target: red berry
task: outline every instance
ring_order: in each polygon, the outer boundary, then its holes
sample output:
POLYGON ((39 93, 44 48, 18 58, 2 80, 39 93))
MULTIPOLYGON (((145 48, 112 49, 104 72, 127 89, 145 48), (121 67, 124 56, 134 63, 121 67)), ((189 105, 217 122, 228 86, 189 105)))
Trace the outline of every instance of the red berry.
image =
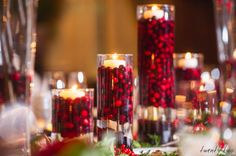
POLYGON ((85 118, 88 116, 88 111, 86 110, 82 110, 81 112, 81 116, 85 118))
POLYGON ((14 72, 12 75, 12 79, 16 81, 20 79, 21 76, 19 72, 14 72))
POLYGON ((73 128, 74 126, 74 124, 70 122, 68 122, 64 124, 64 127, 67 128, 73 128))
POLYGON ((120 107, 122 105, 122 101, 121 100, 117 100, 115 103, 116 108, 117 107, 120 107))
POLYGON ((222 150, 224 148, 225 144, 224 140, 220 139, 222 140, 219 140, 218 145, 222 150))
POLYGON ((84 119, 83 121, 83 125, 86 126, 90 125, 89 124, 89 120, 88 119, 84 119))

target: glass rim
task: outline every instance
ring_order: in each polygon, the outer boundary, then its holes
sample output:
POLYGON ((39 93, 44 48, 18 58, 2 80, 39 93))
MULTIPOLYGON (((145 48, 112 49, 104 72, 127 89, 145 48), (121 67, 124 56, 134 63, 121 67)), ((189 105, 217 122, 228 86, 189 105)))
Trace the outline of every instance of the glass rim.
MULTIPOLYGON (((191 55, 192 56, 196 58, 204 58, 204 57, 203 53, 193 53, 189 52, 191 55)), ((174 53, 173 56, 175 58, 180 58, 185 57, 186 53, 189 53, 187 52, 183 53, 174 53)))
MULTIPOLYGON (((93 93, 95 89, 93 88, 75 88, 74 90, 81 91, 90 92, 92 91, 93 93)), ((53 89, 50 91, 55 92, 65 90, 73 90, 72 88, 62 88, 60 89, 53 89)))
POLYGON ((161 7, 167 7, 173 9, 175 8, 175 5, 171 4, 161 4, 155 3, 152 3, 148 4, 141 4, 137 5, 137 8, 146 7, 156 6, 161 7))
POLYGON ((58 73, 56 72, 61 73, 68 73, 77 72, 81 72, 86 73, 84 71, 80 70, 70 70, 66 71, 62 70, 47 70, 43 72, 46 73, 58 73))
POLYGON ((99 57, 111 56, 115 54, 116 55, 119 57, 120 56, 133 56, 133 54, 120 54, 116 53, 112 54, 102 54, 100 53, 96 55, 99 57))

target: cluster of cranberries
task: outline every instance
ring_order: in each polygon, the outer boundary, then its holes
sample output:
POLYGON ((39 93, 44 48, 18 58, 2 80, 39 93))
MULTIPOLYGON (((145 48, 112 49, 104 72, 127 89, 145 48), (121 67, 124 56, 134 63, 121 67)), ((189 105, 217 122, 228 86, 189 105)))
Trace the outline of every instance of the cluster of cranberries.
MULTIPOLYGON (((138 21, 138 52, 139 82, 139 86, 140 104, 145 107, 151 106, 167 108, 174 108, 174 80, 173 63, 174 41, 174 21, 164 19, 164 17, 157 19, 154 15, 154 17, 146 19, 143 18, 138 21)), ((160 135, 162 139, 171 136, 163 136, 168 133, 161 133, 168 130, 170 135, 172 130, 171 122, 163 125, 161 121, 155 121, 140 119, 139 122, 139 137, 143 140, 149 142, 148 134, 153 134, 160 135)), ((169 138, 162 141, 169 140, 169 138)))
POLYGON ((176 67, 175 70, 175 77, 176 81, 182 81, 180 80, 190 81, 195 81, 193 80, 197 81, 201 80, 201 72, 202 72, 201 68, 186 68, 176 67))
POLYGON ((157 107, 162 106, 163 108, 170 107, 174 107, 174 84, 173 63, 174 41, 174 22, 171 20, 166 20, 163 18, 157 19, 154 17, 147 19, 140 19, 138 22, 138 59, 139 71, 140 97, 140 101, 141 105, 148 106, 153 106, 157 107))
POLYGON ((20 101, 25 101, 26 99, 26 93, 30 91, 30 85, 29 85, 32 80, 31 76, 22 74, 19 72, 12 72, 14 73, 10 74, 11 82, 12 80, 13 90, 17 100, 20 101))
MULTIPOLYGON (((102 66, 98 68, 98 120, 105 121, 110 120, 115 121, 117 125, 122 125, 126 123, 132 124, 133 120, 133 71, 132 67, 120 65, 117 69, 117 67, 113 68, 107 67, 102 66)), ((100 140, 103 133, 103 132, 108 130, 110 128, 108 127, 102 128, 98 127, 98 135, 100 140)))
POLYGON ((25 102, 26 100, 26 93, 30 91, 29 85, 28 85, 31 81, 31 77, 24 74, 19 73, 21 72, 16 71, 9 74, 9 77, 6 77, 0 70, 0 87, 1 85, 0 92, 0 104, 2 104, 6 102, 10 99, 10 94, 9 96, 10 91, 8 91, 9 87, 8 81, 11 81, 12 85, 11 84, 13 91, 13 95, 18 102, 25 102))
POLYGON ((137 156, 131 149, 126 147, 127 146, 123 144, 123 146, 122 144, 120 148, 115 147, 114 149, 115 151, 115 156, 125 155, 132 156, 137 156))
POLYGON ((79 97, 75 99, 68 98, 64 99, 63 97, 58 96, 54 96, 52 104, 52 118, 53 132, 58 133, 60 133, 62 137, 71 138, 71 137, 75 137, 92 132, 92 116, 91 109, 93 101, 91 97, 87 96, 79 97))

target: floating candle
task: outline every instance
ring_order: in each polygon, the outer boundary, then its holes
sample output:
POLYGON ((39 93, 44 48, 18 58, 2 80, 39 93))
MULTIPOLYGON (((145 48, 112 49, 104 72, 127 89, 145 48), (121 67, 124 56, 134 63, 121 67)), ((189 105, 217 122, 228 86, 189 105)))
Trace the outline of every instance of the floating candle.
POLYGON ((164 11, 159 8, 158 7, 154 5, 154 7, 153 5, 151 10, 149 10, 145 11, 143 17, 146 19, 154 17, 157 19, 162 18, 164 15, 164 11))
POLYGON ((65 89, 61 90, 60 95, 62 97, 66 99, 67 98, 69 98, 74 99, 78 97, 82 97, 85 96, 85 92, 77 89, 76 88, 74 85, 71 89, 65 89))
POLYGON ((117 67, 117 68, 121 65, 126 66, 126 64, 125 60, 121 60, 117 59, 117 54, 113 54, 112 57, 112 59, 106 60, 104 60, 104 65, 105 67, 109 67, 113 68, 117 67))
POLYGON ((189 52, 188 51, 185 55, 185 58, 184 59, 180 59, 177 64, 179 66, 177 67, 190 68, 196 68, 198 65, 198 60, 195 58, 193 58, 191 53, 189 52))

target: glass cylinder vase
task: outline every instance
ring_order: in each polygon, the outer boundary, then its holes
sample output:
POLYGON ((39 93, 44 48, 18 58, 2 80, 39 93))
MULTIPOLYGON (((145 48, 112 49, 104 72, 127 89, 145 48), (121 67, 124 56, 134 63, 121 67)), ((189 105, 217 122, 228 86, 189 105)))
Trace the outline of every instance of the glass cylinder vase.
POLYGON ((118 145, 125 144, 126 146, 131 147, 132 134, 133 112, 133 56, 130 54, 99 54, 98 57, 97 95, 97 119, 98 140, 102 139, 104 135, 110 132, 116 135, 117 143, 118 145))
POLYGON ((29 122, 34 121, 34 117, 29 107, 31 94, 31 84, 34 68, 34 58, 36 50, 36 24, 37 0, 1 0, 0 3, 0 117, 1 115, 0 123, 1 155, 30 155, 30 140, 31 126, 29 122))
POLYGON ((150 4, 146 5, 141 5, 137 7, 138 29, 138 62, 139 88, 139 99, 140 107, 139 132, 139 136, 140 140, 147 142, 152 142, 150 135, 157 135, 161 137, 161 143, 166 143, 172 140, 172 136, 174 129, 172 122, 174 117, 173 113, 175 108, 174 97, 174 72, 173 63, 174 41, 174 6, 170 5, 162 4, 150 4))
POLYGON ((235 8, 236 2, 233 0, 213 0, 215 17, 216 34, 217 38, 218 54, 218 58, 220 65, 221 74, 220 81, 221 101, 219 105, 221 113, 221 121, 222 123, 220 127, 221 135, 221 142, 223 142, 227 145, 228 144, 235 152, 236 148, 235 144, 236 128, 236 82, 235 80, 236 76, 236 49, 235 45, 236 37, 236 26, 235 21, 236 23, 235 8))
POLYGON ((194 119, 198 113, 195 113, 195 117, 193 116, 193 112, 196 111, 198 112, 199 108, 199 100, 198 95, 200 95, 200 91, 199 91, 201 84, 201 74, 203 71, 203 55, 201 54, 186 52, 188 53, 179 53, 174 54, 175 79, 176 89, 176 93, 175 100, 177 107, 177 112, 178 118, 190 124, 192 124, 194 119))
POLYGON ((94 102, 94 90, 92 89, 82 89, 72 88, 70 89, 54 89, 52 92, 53 96, 52 105, 52 137, 56 140, 55 136, 65 138, 86 137, 89 141, 91 144, 93 137, 92 139, 93 129, 93 124, 92 109, 94 102))
POLYGON ((0 36, 1 40, 0 47, 1 47, 0 54, 0 104, 3 104, 16 102, 25 103, 29 103, 30 91, 30 84, 32 77, 34 66, 34 58, 36 50, 36 14, 37 0, 21 0, 17 1, 13 0, 4 0, 0 6, 1 28, 0 36))

